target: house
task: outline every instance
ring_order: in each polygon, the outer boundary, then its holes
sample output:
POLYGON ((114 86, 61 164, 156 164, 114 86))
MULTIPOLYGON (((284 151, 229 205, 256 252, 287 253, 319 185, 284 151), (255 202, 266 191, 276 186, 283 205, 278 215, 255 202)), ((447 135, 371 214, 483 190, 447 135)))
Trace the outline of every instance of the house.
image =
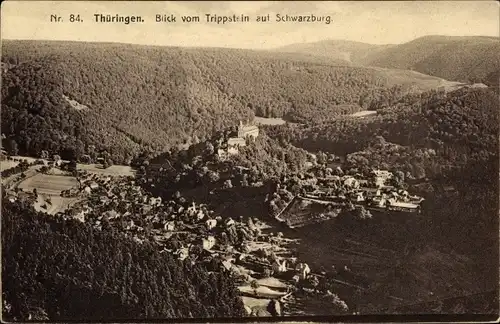
POLYGON ((205 216, 205 215, 202 210, 199 210, 197 214, 196 215, 198 221, 201 221, 205 216))
MULTIPOLYGON (((76 208, 78 209, 73 209, 71 213, 72 218, 81 222, 85 222, 85 215, 86 213, 84 209, 82 208, 76 208)), ((97 226, 97 223, 96 224, 97 226)))
POLYGON ((98 188, 99 186, 96 182, 92 182, 90 185, 90 189, 94 190, 98 188))
POLYGON ((168 231, 174 231, 175 229, 175 222, 171 221, 167 222, 166 222, 164 226, 164 229, 168 231))
POLYGON ((279 273, 286 272, 287 270, 287 265, 286 260, 282 260, 282 262, 278 261, 280 260, 275 260, 272 264, 272 269, 274 273, 279 273))
POLYGON ((230 261, 226 260, 225 260, 223 261, 222 262, 222 266, 228 271, 230 271, 233 267, 232 263, 230 261))
POLYGON ((344 185, 351 188, 359 188, 359 181, 358 181, 353 177, 346 177, 344 181, 344 185))
POLYGON ((212 249, 215 244, 215 237, 211 236, 207 236, 209 237, 202 239, 202 245, 203 249, 209 250, 212 249))
POLYGON ((244 138, 238 138, 229 138, 227 142, 228 150, 227 148, 227 153, 231 155, 238 154, 239 152, 238 148, 246 146, 246 142, 244 138))
POLYGON ((393 177, 393 174, 390 172, 386 170, 373 170, 372 175, 373 173, 373 177, 375 184, 376 187, 383 187, 387 181, 393 177))
POLYGON ((228 155, 228 152, 222 149, 218 149, 217 154, 221 160, 223 160, 227 159, 228 155))
POLYGON ((351 195, 351 200, 355 202, 361 202, 365 201, 364 193, 362 192, 357 192, 351 195))
POLYGON ((299 263, 296 267, 295 269, 298 273, 301 279, 306 279, 308 275, 311 271, 309 267, 306 263, 299 263))
POLYGON ((411 213, 416 212, 420 212, 420 206, 416 204, 404 202, 396 201, 390 198, 388 206, 387 204, 387 209, 391 211, 396 211, 409 212, 411 213))
POLYGON ((197 211, 196 205, 195 202, 192 202, 192 205, 187 208, 187 212, 190 216, 194 216, 197 211))
POLYGON ((386 199, 383 195, 382 197, 374 197, 372 201, 372 205, 378 207, 385 207, 386 205, 386 199))
POLYGON ((382 194, 382 192, 380 188, 366 188, 364 189, 365 193, 365 196, 368 197, 380 197, 382 194))
POLYGON ((205 223, 208 228, 208 229, 212 229, 216 227, 217 223, 217 220, 213 219, 209 219, 205 221, 205 223))

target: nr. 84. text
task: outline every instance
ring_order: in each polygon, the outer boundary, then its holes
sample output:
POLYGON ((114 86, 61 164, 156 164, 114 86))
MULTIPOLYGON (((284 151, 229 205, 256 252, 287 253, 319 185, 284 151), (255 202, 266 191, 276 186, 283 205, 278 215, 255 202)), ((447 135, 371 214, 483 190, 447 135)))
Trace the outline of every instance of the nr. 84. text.
POLYGON ((75 22, 83 22, 83 18, 82 20, 79 14, 70 14, 67 19, 65 19, 61 16, 55 14, 51 14, 53 15, 50 15, 50 22, 61 22, 68 21, 72 23, 75 22))

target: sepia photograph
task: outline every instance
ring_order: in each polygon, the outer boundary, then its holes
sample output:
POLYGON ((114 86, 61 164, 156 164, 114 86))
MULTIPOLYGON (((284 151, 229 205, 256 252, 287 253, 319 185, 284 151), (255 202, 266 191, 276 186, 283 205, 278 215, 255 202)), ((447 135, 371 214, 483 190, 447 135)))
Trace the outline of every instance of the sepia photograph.
POLYGON ((499 192, 500 4, 496 1, 13 1, 1 3, 1 290, 2 322, 315 322, 496 322, 499 317, 499 192))

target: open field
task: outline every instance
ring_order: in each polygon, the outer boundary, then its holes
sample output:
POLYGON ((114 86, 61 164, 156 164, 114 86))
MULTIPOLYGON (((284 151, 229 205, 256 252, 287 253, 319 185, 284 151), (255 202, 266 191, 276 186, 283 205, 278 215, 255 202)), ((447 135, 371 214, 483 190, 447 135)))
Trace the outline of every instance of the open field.
POLYGON ((351 114, 351 117, 364 117, 368 116, 375 115, 378 113, 375 111, 363 110, 365 111, 361 111, 351 114))
POLYGON ((37 174, 32 177, 28 178, 19 184, 19 188, 28 191, 33 191, 36 187, 38 194, 43 194, 56 196, 60 195, 61 191, 76 187, 78 184, 77 180, 73 177, 68 176, 54 175, 37 174))
POLYGON ((71 198, 56 196, 50 196, 50 203, 46 202, 48 197, 39 194, 36 201, 34 205, 35 210, 47 213, 51 215, 54 215, 60 212, 63 212, 76 202, 79 200, 76 198, 71 198))
POLYGON ((259 117, 255 117, 254 122, 261 125, 281 125, 286 123, 286 121, 281 118, 269 118, 259 117))
POLYGON ((389 86, 400 85, 412 86, 421 91, 427 91, 441 87, 445 87, 445 89, 457 89, 465 84, 460 82, 450 81, 437 77, 428 75, 414 71, 397 69, 391 69, 376 67, 370 67, 370 68, 379 72, 379 76, 387 81, 389 86))
POLYGON ((115 176, 135 176, 135 171, 132 167, 128 166, 120 165, 113 165, 105 169, 101 165, 97 164, 78 164, 76 169, 102 175, 115 176))
POLYGON ((1 161, 0 162, 0 171, 3 171, 14 167, 18 165, 20 163, 17 161, 7 160, 3 160, 1 161))

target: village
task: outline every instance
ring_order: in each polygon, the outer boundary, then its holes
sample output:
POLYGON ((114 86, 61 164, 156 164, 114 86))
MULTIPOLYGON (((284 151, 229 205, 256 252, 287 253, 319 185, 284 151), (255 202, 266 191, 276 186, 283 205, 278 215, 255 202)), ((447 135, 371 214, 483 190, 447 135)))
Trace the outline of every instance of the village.
MULTIPOLYGON (((349 313, 349 306, 329 289, 328 280, 350 285, 345 279, 353 276, 348 267, 344 266, 332 272, 311 268, 308 264, 300 260, 289 246, 294 243, 292 239, 286 238, 272 223, 256 218, 243 219, 239 214, 227 219, 217 215, 207 205, 189 201, 178 191, 168 200, 152 196, 146 192, 129 172, 123 174, 106 171, 109 167, 91 168, 87 165, 72 166, 56 157, 53 161, 34 160, 30 163, 24 162, 15 167, 17 173, 24 172, 15 179, 18 183, 11 186, 8 194, 9 200, 26 199, 33 203, 37 210, 88 223, 98 230, 114 228, 141 244, 146 240, 154 242, 162 252, 175 256, 180 262, 203 263, 212 271, 229 271, 237 278, 241 295, 249 316, 276 316, 293 314, 294 304, 303 299, 327 300, 340 312, 349 313)), ((294 204, 308 202, 320 205, 319 220, 329 219, 324 216, 326 210, 340 208, 413 212, 419 212, 422 198, 410 195, 406 190, 401 189, 396 175, 386 170, 373 170, 369 172, 344 172, 340 167, 330 168, 311 162, 310 172, 296 176, 286 176, 277 183, 277 191, 268 198, 275 219, 291 228, 297 227, 293 222, 294 204)), ((249 138, 256 138, 260 135, 258 126, 240 123, 235 137, 228 138, 225 148, 216 153, 223 159, 238 153, 238 148, 246 146, 249 138)), ((305 204, 304 218, 300 222, 302 227, 313 219, 309 205, 305 204)))
MULTIPOLYGON (((28 164, 22 160, 18 171, 29 174, 16 177, 17 184, 11 188, 7 194, 9 201, 23 200, 33 204, 37 210, 60 215, 64 218, 89 223, 98 231, 112 227, 124 233, 139 243, 149 240, 155 242, 163 253, 173 254, 180 262, 201 262, 214 271, 230 271, 238 279, 239 287, 248 316, 279 316, 285 314, 285 304, 293 301, 297 286, 306 290, 318 281, 307 264, 298 260, 286 247, 290 240, 285 238, 282 233, 271 231, 269 225, 256 218, 245 221, 240 217, 224 219, 214 214, 206 205, 188 201, 177 192, 169 201, 164 201, 159 197, 152 197, 136 184, 133 177, 110 175, 80 169, 76 173, 62 170, 63 164, 36 160, 28 164), (36 176, 63 178, 68 182, 76 176, 73 186, 62 186, 63 190, 56 194, 54 190, 50 191, 44 190, 42 183, 29 180, 36 176), (73 202, 60 209, 50 208, 59 199, 69 199, 73 202), (223 269, 213 267, 213 260, 219 260, 223 269), (30 186, 22 185, 28 181, 30 186)), ((339 301, 343 308, 349 309, 337 296, 329 292, 329 296, 339 301)))
POLYGON ((388 214, 394 213, 398 215, 411 214, 420 214, 424 198, 411 194, 405 189, 406 185, 401 178, 402 177, 386 170, 370 169, 363 172, 348 169, 345 173, 339 165, 334 169, 328 167, 315 165, 308 173, 284 177, 276 184, 276 191, 267 198, 270 208, 270 212, 278 221, 286 223, 291 228, 308 224, 312 222, 323 221, 336 217, 343 210, 353 211, 366 217, 371 217, 371 212, 384 212, 388 214), (300 205, 309 209, 311 204, 322 206, 318 209, 325 212, 314 213, 313 212, 298 216, 296 206, 300 205), (327 212, 333 210, 337 212, 327 212))

